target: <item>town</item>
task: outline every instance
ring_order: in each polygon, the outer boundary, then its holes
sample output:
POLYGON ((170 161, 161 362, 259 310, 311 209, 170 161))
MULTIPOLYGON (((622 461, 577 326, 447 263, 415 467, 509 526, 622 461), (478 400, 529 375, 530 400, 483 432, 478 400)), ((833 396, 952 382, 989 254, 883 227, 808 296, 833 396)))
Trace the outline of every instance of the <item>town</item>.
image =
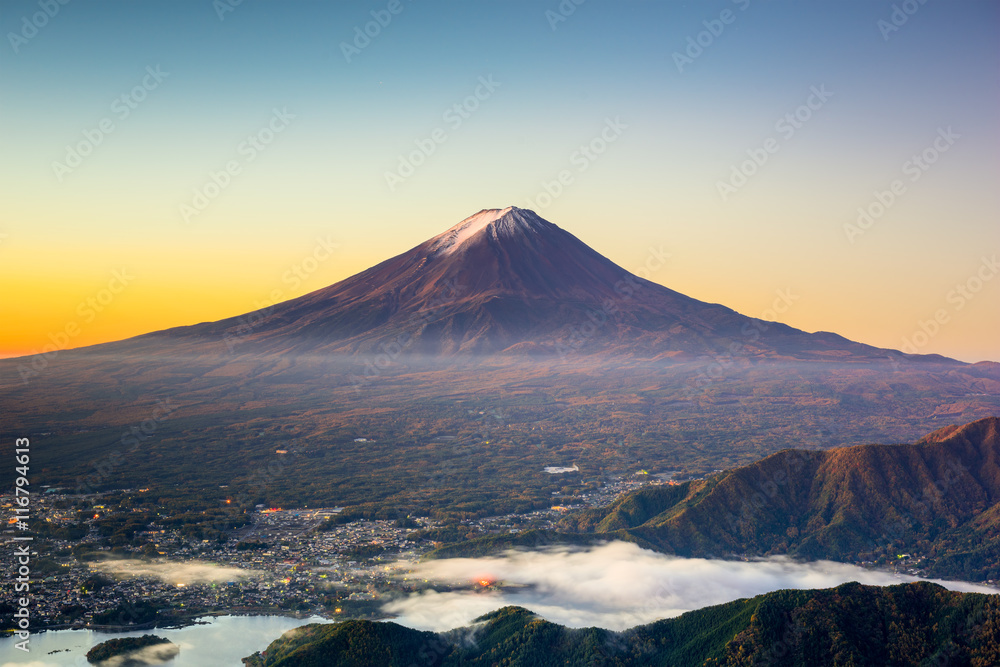
MULTIPOLYGON (((153 521, 136 534, 136 544, 112 546, 98 529, 98 520, 130 513, 114 509, 109 499, 132 493, 129 489, 83 497, 56 489, 33 495, 30 526, 45 524, 31 543, 31 631, 85 627, 109 630, 136 629, 189 623, 201 616, 228 614, 264 614, 319 615, 331 618, 387 618, 380 608, 389 600, 430 586, 426 582, 407 579, 407 566, 442 544, 431 537, 443 527, 425 516, 393 521, 361 519, 339 524, 335 519, 344 508, 273 508, 257 505, 249 524, 228 534, 225 540, 196 539, 153 521), (59 534, 61 525, 76 526, 82 534, 59 534)), ((554 491, 552 508, 525 513, 463 520, 452 532, 466 537, 520 532, 529 529, 553 529, 564 514, 577 508, 605 506, 619 496, 644 486, 673 483, 668 475, 652 475, 642 472, 607 480, 597 491, 576 495, 570 505, 554 491)), ((2 532, 4 568, 15 571, 13 544, 16 526, 12 523, 2 532)), ((0 612, 10 619, 18 597, 9 587, 0 598, 0 612)), ((13 495, 0 496, 0 505, 10 513, 14 506, 13 495)))

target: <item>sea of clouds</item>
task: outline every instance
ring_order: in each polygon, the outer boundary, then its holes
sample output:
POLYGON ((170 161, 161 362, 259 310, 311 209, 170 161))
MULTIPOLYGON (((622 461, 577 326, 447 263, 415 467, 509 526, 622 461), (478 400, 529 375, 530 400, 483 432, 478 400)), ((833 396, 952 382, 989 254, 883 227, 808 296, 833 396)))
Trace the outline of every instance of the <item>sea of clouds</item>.
MULTIPOLYGON (((415 593, 385 605, 382 610, 397 616, 393 621, 415 629, 441 631, 470 624, 476 617, 509 604, 524 607, 553 622, 572 627, 598 627, 621 630, 696 609, 781 589, 811 589, 828 588, 852 581, 870 585, 887 585, 920 580, 916 578, 829 561, 797 562, 780 556, 750 562, 676 557, 645 550, 626 542, 612 542, 589 549, 553 548, 525 551, 511 551, 501 557, 445 559, 399 565, 409 578, 445 584, 468 584, 482 580, 501 582, 500 590, 489 589, 415 593)), ((997 593, 997 589, 962 582, 934 581, 952 590, 997 593)))

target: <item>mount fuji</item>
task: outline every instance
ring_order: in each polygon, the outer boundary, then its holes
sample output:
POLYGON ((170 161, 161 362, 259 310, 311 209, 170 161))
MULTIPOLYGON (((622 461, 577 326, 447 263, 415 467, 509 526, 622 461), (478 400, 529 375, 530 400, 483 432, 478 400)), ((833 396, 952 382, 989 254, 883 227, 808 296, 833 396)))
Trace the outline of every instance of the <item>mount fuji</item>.
POLYGON ((626 271, 563 229, 529 210, 513 207, 484 209, 410 250, 333 285, 254 313, 205 324, 178 328, 133 339, 133 343, 160 343, 164 337, 205 344, 225 342, 229 350, 241 353, 378 353, 384 349, 432 355, 552 354, 564 358, 573 352, 626 354, 645 358, 738 355, 748 358, 833 359, 840 361, 886 359, 890 351, 856 343, 832 333, 809 334, 782 324, 746 317, 725 306, 698 301, 626 271))

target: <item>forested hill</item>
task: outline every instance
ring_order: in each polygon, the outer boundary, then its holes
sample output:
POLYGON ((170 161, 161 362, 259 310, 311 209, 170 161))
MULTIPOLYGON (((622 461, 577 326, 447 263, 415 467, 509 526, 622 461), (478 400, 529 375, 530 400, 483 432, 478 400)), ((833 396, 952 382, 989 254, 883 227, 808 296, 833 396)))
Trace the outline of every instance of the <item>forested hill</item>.
POLYGON ((649 487, 623 497, 609 507, 583 511, 565 518, 560 527, 566 532, 606 534, 662 551, 687 556, 724 556, 730 554, 782 554, 849 561, 908 552, 926 558, 920 565, 931 575, 974 580, 1000 579, 1000 419, 992 417, 961 426, 941 429, 910 445, 864 445, 824 451, 788 450, 716 477, 674 486, 649 487))
POLYGON ((784 590, 699 610, 618 633, 595 628, 571 629, 542 620, 526 609, 509 606, 481 617, 473 626, 444 633, 421 632, 390 623, 362 621, 310 625, 273 642, 265 652, 244 660, 251 667, 304 667, 517 666, 596 665, 615 667, 659 665, 675 667, 740 667, 763 664, 778 667, 818 667, 836 665, 881 667, 941 664, 981 667, 1000 665, 1000 596, 952 592, 932 583, 921 582, 882 588, 851 583, 824 590, 784 590))

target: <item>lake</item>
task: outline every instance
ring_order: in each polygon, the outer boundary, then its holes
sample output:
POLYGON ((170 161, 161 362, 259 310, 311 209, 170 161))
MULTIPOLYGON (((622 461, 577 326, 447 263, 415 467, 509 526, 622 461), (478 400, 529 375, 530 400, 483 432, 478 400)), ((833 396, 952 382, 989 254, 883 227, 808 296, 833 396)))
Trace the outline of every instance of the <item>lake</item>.
POLYGON ((112 638, 154 634, 169 639, 180 647, 180 653, 176 658, 162 664, 168 667, 241 667, 241 658, 263 649, 287 630, 314 622, 328 622, 320 617, 301 619, 279 616, 223 616, 204 618, 211 623, 172 629, 162 629, 117 633, 101 633, 88 630, 61 630, 33 634, 30 641, 30 654, 15 649, 13 638, 0 639, 0 667, 91 667, 84 656, 91 647, 112 638))

